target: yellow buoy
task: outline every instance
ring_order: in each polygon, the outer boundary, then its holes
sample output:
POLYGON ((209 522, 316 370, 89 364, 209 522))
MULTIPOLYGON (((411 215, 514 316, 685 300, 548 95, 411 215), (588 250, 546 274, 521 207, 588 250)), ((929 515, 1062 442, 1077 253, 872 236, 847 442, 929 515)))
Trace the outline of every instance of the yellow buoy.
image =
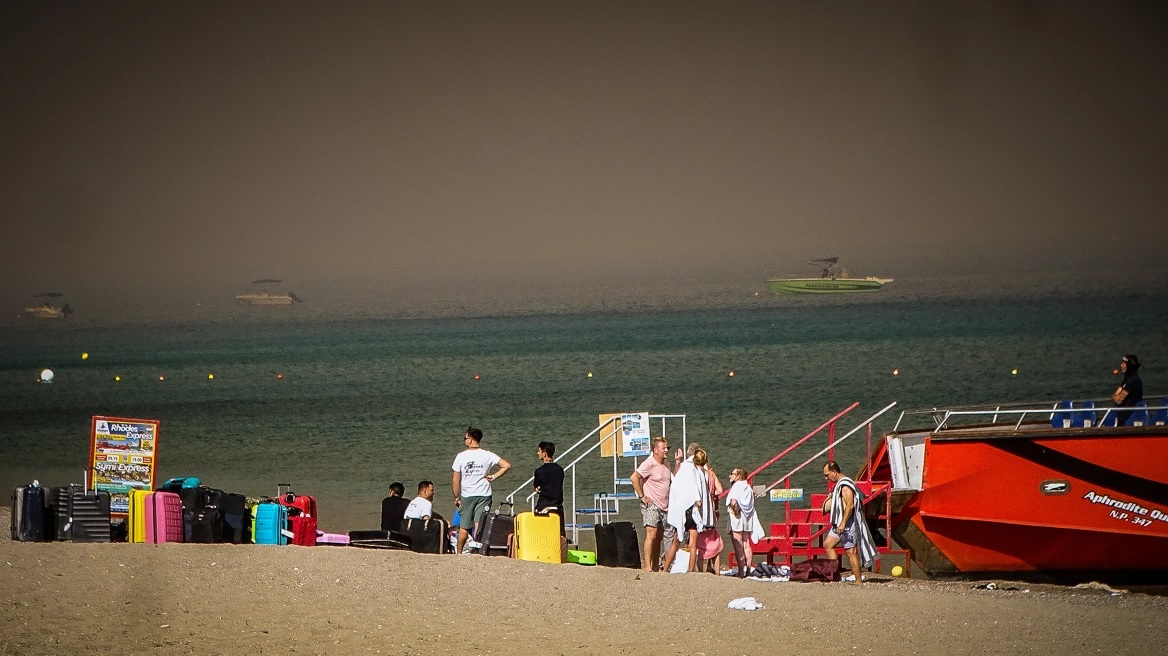
POLYGON ((592 378, 593 376, 593 372, 590 371, 586 373, 588 378, 592 378))
POLYGON ((114 380, 116 381, 114 382, 120 382, 121 379, 120 374, 119 376, 115 376, 114 380))
POLYGON ((208 376, 208 380, 213 380, 215 377, 213 373, 209 373, 208 376))
POLYGON ((898 376, 899 374, 900 373, 898 368, 897 368, 893 370, 892 375, 894 376, 898 376))
POLYGON ((81 355, 81 359, 83 360, 87 360, 89 356, 88 352, 83 352, 81 355))
POLYGON ((1013 375, 1017 375, 1019 369, 1015 368, 1011 370, 1011 374, 1013 375))

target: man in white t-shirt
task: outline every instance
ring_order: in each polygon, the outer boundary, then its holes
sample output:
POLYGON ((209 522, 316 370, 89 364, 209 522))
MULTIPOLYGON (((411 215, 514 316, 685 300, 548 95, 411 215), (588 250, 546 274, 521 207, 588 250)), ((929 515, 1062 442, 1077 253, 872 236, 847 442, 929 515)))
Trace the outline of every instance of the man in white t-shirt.
POLYGON ((457 553, 462 554, 467 540, 492 504, 492 490, 491 483, 501 477, 510 469, 511 465, 508 461, 491 452, 481 448, 482 430, 469 426, 463 439, 467 449, 457 455, 453 463, 452 488, 455 508, 459 510, 460 520, 457 544, 457 553), (497 465, 498 469, 491 473, 491 469, 497 465))
POLYGON ((432 482, 425 480, 418 483, 418 494, 408 505, 404 513, 404 519, 430 519, 432 512, 432 501, 434 494, 434 486, 432 482))

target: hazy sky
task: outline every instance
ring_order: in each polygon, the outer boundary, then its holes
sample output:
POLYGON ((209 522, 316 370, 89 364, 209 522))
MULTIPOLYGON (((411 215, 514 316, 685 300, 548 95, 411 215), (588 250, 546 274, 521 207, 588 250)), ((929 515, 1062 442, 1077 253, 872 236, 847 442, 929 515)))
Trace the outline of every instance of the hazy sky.
POLYGON ((388 288, 582 284, 672 276, 753 279, 802 269, 806 259, 838 254, 858 274, 1007 266, 1098 267, 1162 263, 1168 238, 1168 44, 1164 3, 1099 2, 731 3, 555 2, 454 4, 421 2, 54 3, 6 1, 0 9, 0 278, 4 295, 22 298, 39 291, 104 288, 139 293, 161 288, 237 288, 252 277, 383 284, 388 288))

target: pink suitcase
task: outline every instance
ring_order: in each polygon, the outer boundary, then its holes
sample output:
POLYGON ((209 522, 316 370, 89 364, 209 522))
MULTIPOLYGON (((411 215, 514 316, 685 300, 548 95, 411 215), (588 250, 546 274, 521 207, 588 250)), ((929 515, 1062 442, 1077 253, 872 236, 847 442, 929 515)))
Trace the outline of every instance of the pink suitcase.
POLYGON ((177 493, 158 491, 147 496, 145 501, 146 509, 146 543, 183 542, 184 531, 181 498, 177 493))
POLYGON ((317 545, 350 545, 350 537, 346 534, 327 533, 317 529, 316 534, 316 539, 315 541, 317 545))

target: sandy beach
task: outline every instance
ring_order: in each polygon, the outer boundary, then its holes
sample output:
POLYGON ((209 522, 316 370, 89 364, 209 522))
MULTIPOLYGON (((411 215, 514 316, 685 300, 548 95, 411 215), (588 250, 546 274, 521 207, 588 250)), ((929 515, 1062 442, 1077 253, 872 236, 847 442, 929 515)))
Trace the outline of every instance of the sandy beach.
POLYGON ((1001 582, 995 590, 980 589, 978 583, 917 581, 878 577, 864 586, 743 581, 708 574, 666 575, 611 568, 535 564, 502 558, 439 556, 345 547, 270 547, 246 545, 182 545, 14 543, 5 531, 0 546, 0 587, 4 592, 4 612, 0 614, 0 654, 652 654, 873 653, 885 654, 1156 653, 1168 642, 1168 597, 1001 582), (729 600, 753 595, 765 608, 751 612, 726 609, 729 600))

